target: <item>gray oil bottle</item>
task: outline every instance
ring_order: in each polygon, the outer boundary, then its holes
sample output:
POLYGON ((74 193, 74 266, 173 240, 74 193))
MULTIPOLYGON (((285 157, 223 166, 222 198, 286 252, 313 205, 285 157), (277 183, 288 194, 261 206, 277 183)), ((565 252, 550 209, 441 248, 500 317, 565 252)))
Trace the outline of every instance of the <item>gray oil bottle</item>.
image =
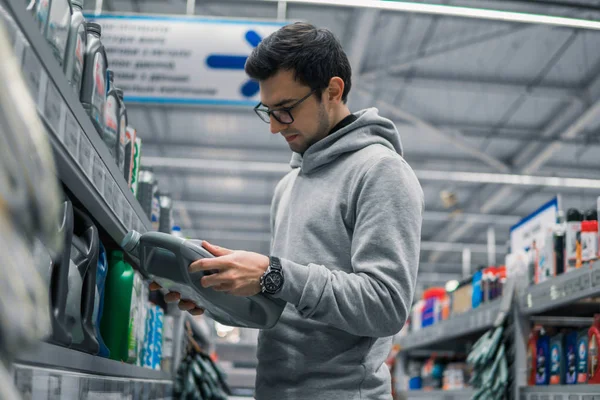
POLYGON ((106 99, 106 72, 108 65, 105 49, 101 42, 101 27, 98 23, 88 22, 86 24, 87 40, 84 61, 84 71, 80 98, 83 106, 87 112, 100 136, 103 137, 104 127, 104 110, 106 99))
POLYGON ((72 16, 72 8, 69 0, 53 0, 51 4, 45 35, 56 59, 62 67, 63 67, 72 16))
POLYGON ((152 217, 155 199, 157 198, 157 188, 158 188, 155 176, 152 167, 143 167, 140 169, 139 176, 138 189, 137 198, 142 208, 150 220, 152 217))
POLYGON ((115 91, 119 101, 119 126, 118 133, 119 131, 118 154, 118 165, 120 170, 125 178, 126 179, 128 178, 128 174, 129 173, 125 174, 126 145, 126 131, 128 124, 128 119, 126 107, 125 107, 123 90, 115 87, 115 91))
POLYGON ((119 144, 119 125, 120 103, 114 85, 114 74, 112 70, 108 69, 107 72, 107 87, 108 91, 105 105, 104 132, 102 138, 114 159, 118 162, 120 149, 119 144))
POLYGON ((70 26, 66 48, 66 52, 64 66, 64 72, 70 85, 78 96, 81 92, 82 78, 84 63, 84 54, 86 49, 87 37, 85 23, 85 19, 83 15, 83 0, 71 0, 71 3, 73 12, 71 17, 70 26))
POLYGON ((131 256, 138 259, 141 272, 169 291, 179 292, 182 299, 190 300, 205 310, 210 317, 224 325, 262 329, 268 329, 275 325, 279 319, 286 303, 280 300, 269 298, 262 294, 246 297, 236 296, 217 291, 212 288, 204 288, 200 283, 202 276, 211 273, 202 271, 193 273, 189 273, 189 265, 198 259, 214 257, 203 247, 200 240, 188 240, 164 233, 156 232, 148 232, 142 235, 135 231, 130 231, 124 239, 121 245, 131 256))

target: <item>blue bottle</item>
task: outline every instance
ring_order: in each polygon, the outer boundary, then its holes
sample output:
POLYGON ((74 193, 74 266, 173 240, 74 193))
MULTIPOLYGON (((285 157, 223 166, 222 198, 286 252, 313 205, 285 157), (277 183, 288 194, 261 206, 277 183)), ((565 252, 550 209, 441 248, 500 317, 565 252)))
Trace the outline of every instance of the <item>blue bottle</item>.
POLYGON ((549 335, 543 334, 538 338, 537 347, 537 351, 536 358, 537 356, 536 371, 536 385, 548 385, 550 378, 550 340, 549 335))
POLYGON ((99 247, 98 267, 97 269, 96 282, 97 292, 96 294, 97 304, 94 317, 95 317, 96 338, 97 338, 99 345, 99 350, 98 355, 102 357, 109 358, 110 354, 110 351, 106 345, 101 335, 100 328, 101 319, 103 314, 103 310, 105 289, 106 278, 108 270, 108 263, 105 247, 100 242, 99 247))
POLYGON ((577 384, 577 343, 578 335, 577 331, 570 331, 565 337, 565 375, 564 384, 577 384))

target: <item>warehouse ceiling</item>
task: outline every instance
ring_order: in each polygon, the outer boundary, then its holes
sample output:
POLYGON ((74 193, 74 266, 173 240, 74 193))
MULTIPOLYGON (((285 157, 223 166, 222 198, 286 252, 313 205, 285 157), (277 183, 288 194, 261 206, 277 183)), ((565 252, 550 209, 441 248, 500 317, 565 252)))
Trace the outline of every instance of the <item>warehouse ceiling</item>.
MULTIPOLYGON (((498 173, 506 181, 518 175, 555 176, 598 179, 600 167, 600 31, 553 26, 359 8, 265 1, 196 1, 194 14, 208 16, 303 20, 334 31, 347 51, 353 67, 353 86, 349 104, 352 111, 375 106, 396 124, 402 136, 406 158, 419 176, 425 193, 426 207, 422 237, 420 280, 422 285, 440 284, 453 277, 460 277, 463 248, 471 248, 473 267, 488 264, 487 243, 489 226, 494 228, 498 264, 503 261, 510 226, 559 193, 565 207, 592 208, 600 189, 557 188, 540 179, 529 185, 498 184, 498 173)), ((227 247, 269 253, 269 206, 274 186, 289 168, 290 151, 281 136, 270 134, 268 127, 247 107, 183 107, 132 105, 128 108, 131 121, 143 138, 143 164, 155 166, 161 190, 169 191, 175 199, 175 218, 187 235, 203 238, 227 247)), ((437 3, 599 20, 599 1, 441 1, 437 3)), ((181 0, 139 1, 103 0, 103 11, 163 14, 185 14, 190 2, 181 0)), ((95 6, 88 0, 87 8, 95 6)))

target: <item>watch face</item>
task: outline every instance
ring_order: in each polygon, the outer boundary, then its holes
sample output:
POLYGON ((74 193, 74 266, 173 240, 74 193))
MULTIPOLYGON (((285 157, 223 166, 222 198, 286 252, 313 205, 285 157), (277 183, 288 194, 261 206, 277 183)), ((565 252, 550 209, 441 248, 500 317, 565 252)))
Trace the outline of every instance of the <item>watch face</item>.
POLYGON ((280 289, 281 285, 282 285, 283 281, 281 274, 277 272, 272 272, 268 274, 267 274, 264 280, 264 285, 265 289, 269 292, 275 292, 280 289))

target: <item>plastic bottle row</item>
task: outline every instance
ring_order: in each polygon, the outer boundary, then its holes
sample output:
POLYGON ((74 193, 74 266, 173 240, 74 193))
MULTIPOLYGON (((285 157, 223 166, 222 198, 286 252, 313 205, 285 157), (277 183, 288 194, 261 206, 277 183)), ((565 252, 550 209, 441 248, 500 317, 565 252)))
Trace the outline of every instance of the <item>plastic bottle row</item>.
POLYGON ((527 375, 528 385, 563 385, 586 384, 600 384, 600 361, 598 352, 600 347, 600 313, 594 317, 594 321, 591 327, 583 329, 564 329, 559 331, 551 327, 535 326, 529 337, 527 349, 527 375))
POLYGON ((110 69, 106 52, 101 40, 102 27, 94 22, 86 22, 83 12, 83 0, 34 0, 26 3, 27 8, 33 15, 40 30, 47 40, 57 61, 63 69, 68 82, 78 97, 97 131, 113 157, 128 184, 135 194, 137 190, 137 176, 140 163, 141 140, 134 128, 130 126, 123 91, 115 85, 114 74, 110 69))
POLYGON ((165 324, 171 325, 168 330, 172 336, 173 317, 165 317, 162 308, 149 302, 148 289, 141 276, 126 262, 123 251, 117 250, 107 251, 100 241, 99 230, 88 215, 66 198, 62 204, 63 218, 55 233, 64 237, 64 247, 62 253, 53 259, 41 243, 37 241, 34 252, 36 265, 50 292, 50 313, 52 331, 48 333, 47 342, 93 354, 154 369, 161 369, 163 330, 165 324))

